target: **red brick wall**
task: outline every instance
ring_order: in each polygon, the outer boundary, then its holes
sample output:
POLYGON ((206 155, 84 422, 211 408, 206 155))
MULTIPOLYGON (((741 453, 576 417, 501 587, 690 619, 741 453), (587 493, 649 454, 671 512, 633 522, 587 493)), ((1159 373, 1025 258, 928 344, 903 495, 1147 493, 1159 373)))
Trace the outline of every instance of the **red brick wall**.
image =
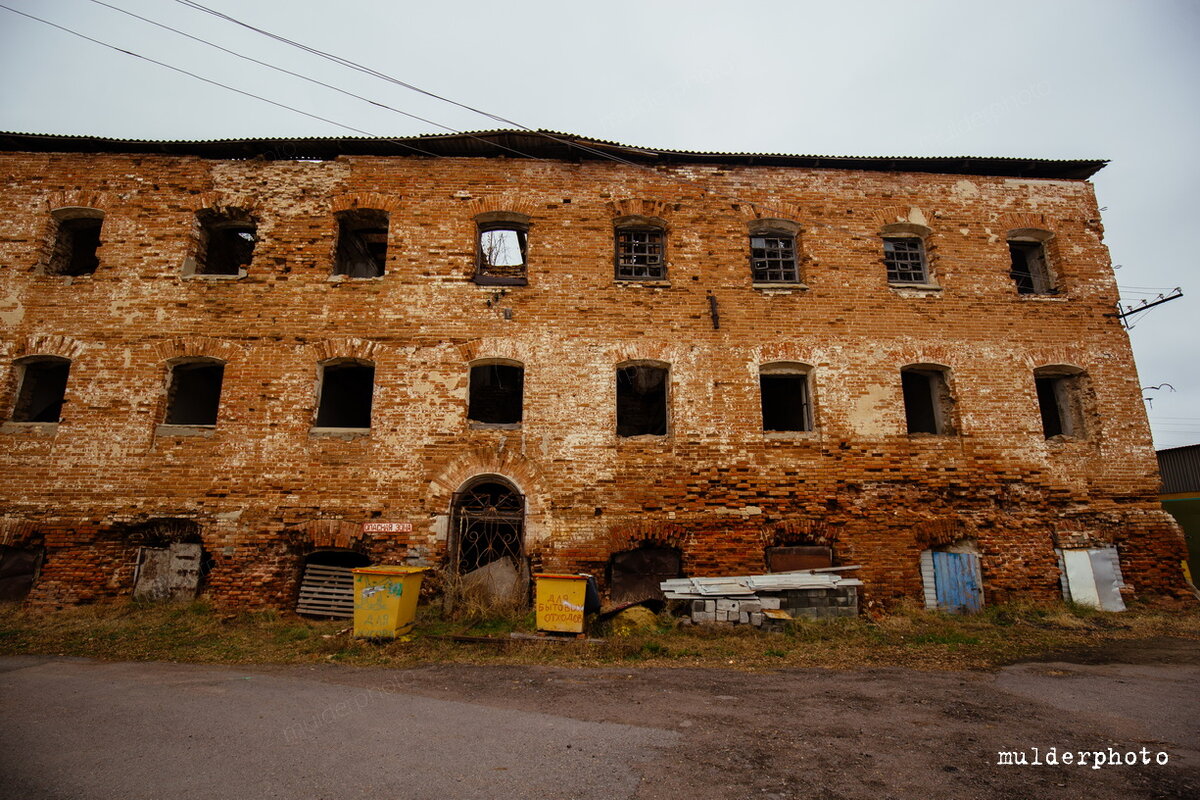
POLYGON ((330 542, 356 548, 381 561, 441 562, 452 493, 475 474, 502 474, 527 495, 527 548, 544 568, 602 571, 610 554, 648 539, 680 546, 690 575, 760 571, 764 546, 781 541, 830 541, 840 562, 860 564, 868 601, 920 596, 919 551, 964 537, 978 541, 989 600, 1058 594, 1054 542, 1062 526, 1081 525, 1120 547, 1126 579, 1137 594, 1181 594, 1182 537, 1158 505, 1156 464, 1127 335, 1112 315, 1117 292, 1089 182, 771 167, 689 166, 645 171, 614 164, 493 159, 348 157, 326 162, 218 161, 190 157, 7 153, 0 207, 0 408, 7 417, 15 389, 13 359, 45 353, 73 359, 62 422, 46 429, 7 424, 0 431, 0 516, 45 538, 47 561, 33 598, 46 602, 82 601, 129 592, 132 577, 122 529, 155 518, 195 519, 214 563, 206 590, 222 604, 289 604, 304 552, 330 542), (350 440, 312 437, 318 360, 345 356, 374 361, 376 384, 371 434, 350 440), (227 361, 218 424, 211 436, 155 436, 164 411, 166 360, 200 354, 227 361), (252 209, 261 236, 245 279, 183 278, 183 261, 194 252, 196 210, 224 205, 252 209), (670 436, 660 439, 617 439, 614 366, 632 358, 670 364, 670 436), (490 356, 526 364, 524 422, 519 430, 472 430, 466 423, 467 361, 490 356), (475 215, 492 209, 529 214, 528 287, 474 285, 475 215), (788 438, 763 436, 756 366, 776 360, 811 365, 817 431, 788 438), (1046 442, 1042 434, 1032 370, 1057 363, 1085 369, 1095 398, 1086 440, 1046 442), (337 210, 380 207, 391 214, 386 273, 381 279, 330 280, 337 210), (649 214, 667 220, 669 286, 626 285, 613 282, 613 217, 649 214), (746 225, 759 215, 798 222, 806 289, 752 289, 746 225), (958 434, 944 437, 905 434, 899 368, 930 362, 950 368, 958 434), (105 211, 97 273, 72 279, 40 273, 52 246, 51 209, 80 204, 105 211), (936 291, 889 288, 885 278, 879 230, 898 220, 924 221, 936 291), (1005 231, 1028 226, 1054 232, 1050 255, 1064 292, 1054 297, 1019 297, 1010 278, 1005 231), (412 522, 412 534, 349 536, 372 520, 412 522), (720 329, 711 324, 709 293, 718 301, 720 329))

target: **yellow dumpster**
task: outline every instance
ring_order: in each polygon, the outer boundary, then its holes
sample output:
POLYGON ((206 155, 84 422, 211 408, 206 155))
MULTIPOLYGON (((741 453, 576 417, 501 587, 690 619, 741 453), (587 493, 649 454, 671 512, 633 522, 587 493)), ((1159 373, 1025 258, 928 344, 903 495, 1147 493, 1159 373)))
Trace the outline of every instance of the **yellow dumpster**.
POLYGON ((586 575, 535 573, 536 624, 539 631, 562 633, 583 633, 584 627, 586 593, 590 576, 586 575))
POLYGON ((354 583, 354 636, 370 638, 393 638, 408 633, 413 627, 423 568, 417 567, 381 565, 353 569, 354 583))

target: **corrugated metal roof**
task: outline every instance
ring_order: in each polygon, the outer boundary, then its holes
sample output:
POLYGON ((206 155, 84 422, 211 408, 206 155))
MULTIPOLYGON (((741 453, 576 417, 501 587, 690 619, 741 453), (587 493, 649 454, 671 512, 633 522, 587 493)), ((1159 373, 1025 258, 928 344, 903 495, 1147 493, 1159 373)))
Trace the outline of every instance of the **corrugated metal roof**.
POLYGON ((1156 452, 1163 484, 1163 494, 1192 492, 1200 492, 1200 444, 1160 450, 1156 452))
POLYGON ((320 137, 199 140, 139 140, 70 135, 0 132, 0 151, 166 154, 228 159, 262 158, 269 160, 333 159, 339 156, 364 155, 460 157, 523 157, 573 161, 596 160, 613 157, 643 165, 694 163, 795 167, 1063 179, 1087 179, 1109 162, 1099 159, 1065 160, 1001 157, 954 156, 923 157, 798 155, 775 153, 732 153, 689 151, 638 147, 549 130, 536 131, 499 129, 402 137, 320 137))

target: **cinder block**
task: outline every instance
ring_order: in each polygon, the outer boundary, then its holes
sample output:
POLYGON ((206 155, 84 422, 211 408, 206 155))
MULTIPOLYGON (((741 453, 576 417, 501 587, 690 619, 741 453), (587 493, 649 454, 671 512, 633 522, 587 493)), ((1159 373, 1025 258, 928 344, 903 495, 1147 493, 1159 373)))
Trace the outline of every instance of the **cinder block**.
POLYGON ((716 611, 716 600, 704 600, 704 612, 712 613, 716 611))
POLYGON ((750 614, 745 611, 740 611, 738 614, 738 622, 741 624, 749 624, 750 618, 750 614))
POLYGON ((769 596, 767 597, 760 597, 758 601, 762 610, 776 610, 782 608, 782 602, 780 597, 774 596, 769 596))
POLYGON ((706 611, 706 601, 701 599, 691 600, 691 610, 693 613, 698 612, 702 612, 706 611))
POLYGON ((716 611, 731 611, 736 612, 740 610, 740 605, 739 601, 724 598, 716 600, 716 611))
POLYGON ((745 601, 741 601, 740 607, 740 611, 744 612, 753 613, 761 611, 762 605, 760 601, 756 600, 749 600, 745 601))
POLYGON ((715 613, 707 612, 693 612, 692 617, 693 622, 700 624, 710 624, 716 621, 715 613))
POLYGON ((749 613, 749 624, 760 628, 763 624, 764 616, 761 612, 749 613))

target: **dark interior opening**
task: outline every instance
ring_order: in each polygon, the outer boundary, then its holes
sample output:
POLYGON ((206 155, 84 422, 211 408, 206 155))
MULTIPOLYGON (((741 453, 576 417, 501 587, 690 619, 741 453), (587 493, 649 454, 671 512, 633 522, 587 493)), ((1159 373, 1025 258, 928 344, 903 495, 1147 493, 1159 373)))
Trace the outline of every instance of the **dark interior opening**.
POLYGON ((70 365, 70 360, 59 358, 47 358, 23 362, 21 383, 11 420, 18 422, 38 422, 51 423, 60 421, 70 365))
POLYGON ((468 420, 492 424, 519 424, 523 419, 523 368, 517 366, 489 364, 471 367, 468 409, 468 420))
POLYGON ((807 376, 803 374, 760 374, 760 381, 763 427, 764 431, 807 431, 812 429, 808 392, 807 376))
POLYGON ((1062 391, 1061 383, 1064 379, 1060 377, 1036 377, 1035 382, 1044 435, 1048 439, 1054 436, 1069 433, 1066 429, 1060 396, 1062 391))
POLYGON ((223 378, 224 365, 216 362, 202 361, 175 364, 172 369, 165 423, 180 425, 216 425, 223 378))
POLYGON ((1034 294, 1050 292, 1044 245, 1040 242, 1032 241, 1008 241, 1011 259, 1011 274, 1019 294, 1034 294))
POLYGON ((380 277, 384 274, 388 237, 388 216, 386 212, 374 210, 356 210, 338 213, 339 228, 334 273, 354 278, 380 277))
POLYGON ((643 365, 635 365, 617 369, 617 436, 667 435, 667 384, 668 370, 662 367, 643 365))
POLYGON ((50 274, 76 276, 95 273, 99 263, 97 253, 100 243, 102 219, 98 217, 77 217, 60 221, 48 271, 50 274))
POLYGON ((320 400, 316 423, 317 427, 370 428, 371 421, 374 375, 374 366, 351 362, 326 364, 322 370, 320 400))
POLYGON ((662 599, 661 582, 683 576, 681 551, 672 547, 660 547, 645 545, 632 550, 614 554, 611 558, 608 567, 608 578, 610 601, 615 604, 637 602, 649 599, 662 599))
POLYGON ((509 558, 519 570, 524 563, 523 540, 524 518, 524 497, 508 485, 500 482, 484 481, 456 494, 453 509, 457 571, 465 575, 501 559, 509 558))
POLYGON ((902 372, 902 383, 907 429, 908 433, 925 433, 936 434, 941 432, 934 398, 936 377, 933 373, 911 370, 902 372))
POLYGON ((369 566, 371 562, 368 557, 355 551, 347 550, 328 549, 314 551, 305 558, 305 565, 311 564, 334 567, 355 568, 369 566))
POLYGON ((44 548, 22 548, 0 545, 0 601, 18 601, 26 598, 34 585, 44 556, 44 548))
POLYGON ((250 265, 257 240, 257 231, 255 223, 247 217, 212 216, 208 214, 201 214, 202 229, 201 243, 196 262, 196 274, 217 275, 238 275, 242 269, 250 265))

